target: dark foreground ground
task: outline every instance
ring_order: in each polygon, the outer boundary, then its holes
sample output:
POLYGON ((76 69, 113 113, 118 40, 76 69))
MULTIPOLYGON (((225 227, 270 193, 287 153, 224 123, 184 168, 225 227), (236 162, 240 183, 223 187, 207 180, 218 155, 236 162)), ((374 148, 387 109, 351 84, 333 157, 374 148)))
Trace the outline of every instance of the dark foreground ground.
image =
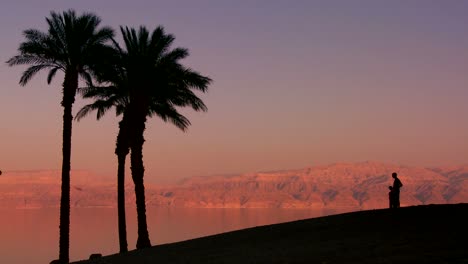
POLYGON ((142 250, 108 256, 92 261, 75 262, 80 264, 127 263, 295 263, 316 263, 320 264, 345 263, 448 263, 468 263, 468 204, 458 204, 454 205, 432 205, 407 207, 394 210, 383 209, 350 213, 253 228, 171 244, 161 245, 142 250))

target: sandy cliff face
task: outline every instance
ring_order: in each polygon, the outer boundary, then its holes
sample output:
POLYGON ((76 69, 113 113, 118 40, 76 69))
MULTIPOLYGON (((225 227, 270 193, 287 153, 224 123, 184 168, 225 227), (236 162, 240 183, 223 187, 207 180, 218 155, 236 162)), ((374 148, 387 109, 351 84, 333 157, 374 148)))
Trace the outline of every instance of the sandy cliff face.
POLYGON ((217 207, 239 207, 252 208, 256 207, 281 208, 330 208, 357 207, 365 209, 388 207, 388 187, 393 181, 390 175, 394 171, 398 172, 404 186, 401 191, 401 202, 403 206, 408 205, 439 203, 456 203, 468 201, 468 171, 466 167, 462 167, 446 169, 434 169, 400 166, 375 162, 364 162, 362 163, 342 163, 325 166, 319 166, 296 170, 249 174, 232 177, 203 177, 187 179, 178 187, 160 191, 156 200, 161 204, 182 206, 217 207))
MULTIPOLYGON (((61 188, 60 183, 61 171, 41 170, 39 171, 16 171, 4 173, 0 178, 0 208, 4 207, 13 208, 30 208, 53 207, 58 207, 60 202, 60 192, 61 188)), ((103 181, 96 178, 96 175, 86 171, 72 171, 71 176, 72 180, 71 189, 71 207, 86 207, 113 206, 115 202, 114 186, 107 181, 103 181)))
MULTIPOLYGON (((453 203, 468 202, 468 167, 434 168, 423 168, 402 166, 373 162, 363 162, 361 163, 339 163, 326 166, 319 166, 296 170, 254 173, 228 177, 222 176, 189 178, 176 185, 170 187, 146 185, 147 204, 159 206, 217 208, 302 208, 331 209, 351 207, 366 209, 388 207, 388 186, 392 184, 391 172, 396 171, 404 185, 401 191, 401 206, 436 203, 453 203)), ((60 195, 59 172, 44 171, 20 175, 13 173, 0 179, 0 207, 43 207, 58 206, 60 195)), ((86 172, 72 172, 72 206, 77 207, 105 206, 114 207, 116 202, 116 187, 114 182, 95 182, 92 175, 86 172)), ((126 187, 128 205, 134 205, 133 185, 129 181, 126 187)))

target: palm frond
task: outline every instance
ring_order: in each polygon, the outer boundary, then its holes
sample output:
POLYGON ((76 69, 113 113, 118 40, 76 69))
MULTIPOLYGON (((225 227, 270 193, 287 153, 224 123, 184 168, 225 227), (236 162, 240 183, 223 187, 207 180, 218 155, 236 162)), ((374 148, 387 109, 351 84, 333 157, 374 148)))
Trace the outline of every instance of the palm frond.
POLYGON ((161 60, 162 60, 162 63, 167 63, 165 62, 172 63, 173 63, 185 58, 188 56, 189 56, 189 52, 187 49, 183 48, 176 48, 166 54, 164 56, 161 60))
POLYGON ((150 111, 149 116, 149 117, 153 117, 155 115, 159 116, 162 120, 166 122, 168 121, 170 122, 183 131, 186 131, 189 125, 190 126, 191 125, 190 121, 184 116, 177 112, 177 111, 174 107, 169 104, 165 103, 167 104, 160 104, 156 106, 152 110, 154 111, 150 111))
POLYGON ((44 42, 48 41, 48 35, 36 29, 30 29, 23 31, 23 35, 29 42, 40 43, 46 43, 44 42))
POLYGON ((43 56, 32 54, 23 54, 19 55, 16 55, 9 59, 6 63, 10 66, 22 65, 27 64, 39 65, 42 64, 54 65, 62 69, 63 69, 63 67, 55 61, 51 59, 43 57, 43 56))
MULTIPOLYGON (((53 11, 50 14, 50 18, 46 18, 46 21, 49 27, 48 34, 50 37, 49 45, 57 50, 58 50, 60 54, 66 54, 69 47, 68 44, 65 29, 67 26, 65 23, 63 16, 53 11)), ((69 61, 65 59, 68 65, 69 61)), ((70 12, 75 12, 71 10, 70 12)))
POLYGON ((107 101, 103 100, 96 100, 94 103, 86 105, 80 109, 77 113, 75 117, 75 120, 79 121, 93 111, 97 111, 96 118, 98 120, 100 120, 109 109, 113 106, 112 102, 107 101))
POLYGON ((94 104, 98 104, 97 114, 96 116, 97 120, 100 120, 110 108, 112 108, 113 105, 112 100, 104 101, 99 100, 94 103, 94 104))
POLYGON ((90 40, 90 43, 97 44, 103 44, 114 37, 114 31, 112 28, 108 27, 103 27, 98 31, 93 34, 90 40))
POLYGON ((79 74, 81 77, 86 83, 86 85, 91 86, 93 85, 93 83, 91 75, 89 71, 80 71, 79 74))
POLYGON ((49 72, 49 73, 47 77, 47 82, 49 85, 56 74, 57 72, 60 68, 59 67, 56 67, 52 68, 49 72))
POLYGON ((98 87, 94 86, 90 86, 88 87, 84 87, 78 88, 77 92, 84 98, 94 98, 105 99, 110 97, 117 93, 117 87, 113 86, 100 86, 98 87))
POLYGON ((157 56, 161 57, 165 55, 169 49, 175 38, 172 34, 166 34, 163 27, 159 26, 153 31, 151 40, 150 45, 151 48, 153 52, 152 53, 153 57, 157 56))
POLYGON ((199 73, 190 69, 186 69, 183 74, 183 79, 185 83, 189 88, 198 90, 204 93, 207 92, 208 86, 212 83, 212 79, 208 78, 210 77, 203 76, 199 73))
POLYGON ((79 121, 86 116, 91 112, 95 110, 92 104, 88 104, 88 105, 83 106, 77 113, 75 116, 75 120, 78 121, 79 121))
POLYGON ((191 91, 187 89, 185 89, 178 92, 177 95, 172 98, 171 102, 178 106, 190 106, 193 110, 206 112, 208 110, 207 107, 202 100, 191 91))
POLYGON ((123 40, 126 48, 126 52, 127 54, 131 54, 136 53, 136 49, 134 44, 136 41, 136 33, 135 29, 131 29, 127 27, 123 27, 121 26, 120 28, 123 40))
POLYGON ((45 64, 42 64, 38 65, 34 65, 27 68, 23 73, 20 79, 20 80, 19 84, 23 86, 27 84, 29 80, 41 70, 46 68, 50 68, 55 66, 53 65, 45 64))
POLYGON ((123 50, 115 39, 116 38, 111 38, 112 47, 120 54, 123 54, 124 52, 123 50))

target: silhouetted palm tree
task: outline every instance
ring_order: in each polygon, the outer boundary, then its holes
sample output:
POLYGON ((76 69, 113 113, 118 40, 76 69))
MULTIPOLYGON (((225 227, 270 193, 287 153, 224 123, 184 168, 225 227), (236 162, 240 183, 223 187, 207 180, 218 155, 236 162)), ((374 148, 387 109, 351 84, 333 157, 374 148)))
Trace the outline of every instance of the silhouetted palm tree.
MULTIPOLYGON (((125 202, 125 171, 126 157, 130 151, 128 133, 129 133, 128 120, 128 91, 126 87, 122 86, 109 86, 105 87, 91 87, 79 89, 84 98, 94 98, 94 102, 83 107, 77 114, 75 119, 79 120, 87 115, 92 111, 97 111, 97 119, 99 120, 110 108, 115 107, 117 116, 122 115, 122 119, 119 123, 119 130, 116 141, 115 153, 117 157, 118 164, 117 175, 118 219, 119 240, 120 252, 124 252, 128 251, 128 247, 126 235, 125 202)), ((184 132, 191 123, 185 117, 181 115, 172 107, 168 103, 166 106, 153 102, 151 111, 158 114, 164 121, 170 121, 184 132)), ((118 82, 117 85, 122 82, 118 82)))
POLYGON ((10 66, 26 64, 30 65, 23 73, 20 79, 20 84, 25 86, 36 73, 42 70, 49 70, 47 81, 49 85, 57 72, 62 71, 65 77, 62 86, 63 98, 61 104, 64 108, 63 121, 63 147, 62 176, 60 212, 60 220, 59 261, 63 263, 68 263, 69 257, 70 199, 70 164, 71 154, 72 112, 72 106, 74 102, 80 75, 86 82, 91 82, 92 71, 89 67, 99 62, 99 57, 108 47, 104 44, 113 37, 113 29, 106 27, 98 28, 101 19, 92 13, 85 13, 77 16, 74 10, 69 10, 62 13, 51 12, 50 17, 46 18, 48 26, 48 31, 44 32, 34 29, 24 30, 25 41, 20 44, 19 54, 6 61, 10 66))
MULTIPOLYGON (((99 120, 110 108, 115 107, 117 116, 122 115, 122 119, 119 123, 119 130, 116 141, 115 153, 117 157, 118 164, 117 175, 118 219, 119 242, 120 252, 127 252, 128 248, 126 232, 125 205, 125 171, 126 157, 130 151, 128 133, 129 135, 128 118, 128 91, 126 86, 118 86, 121 82, 115 82, 116 86, 98 87, 91 87, 79 89, 84 98, 94 98, 94 102, 83 107, 77 114, 75 118, 79 120, 87 115, 92 111, 97 111, 97 119, 99 120)), ((190 123, 185 117, 181 115, 172 107, 168 104, 164 106, 154 101, 151 111, 158 114, 164 121, 170 121, 185 132, 190 123)))
POLYGON ((120 56, 117 49, 112 52, 105 55, 108 57, 104 59, 104 63, 98 65, 96 77, 99 83, 111 83, 111 85, 97 87, 93 85, 78 90, 84 98, 91 98, 95 100, 94 102, 85 106, 77 112, 75 119, 78 121, 93 111, 97 110, 97 121, 111 108, 115 107, 117 117, 122 114, 122 118, 119 124, 119 131, 117 136, 115 152, 118 161, 117 178, 118 229, 119 235, 119 242, 120 252, 128 252, 128 247, 126 229, 125 196, 125 167, 126 157, 130 150, 128 140, 128 115, 125 110, 128 104, 128 89, 125 74, 119 60, 120 56))
MULTIPOLYGON (((121 28, 125 44, 125 51, 114 41, 114 47, 120 58, 115 62, 114 66, 102 71, 98 81, 113 84, 107 87, 90 87, 83 90, 83 97, 88 98, 96 98, 95 102, 86 106, 77 114, 77 118, 81 118, 93 110, 97 110, 97 118, 101 117, 108 109, 115 106, 117 115, 122 114, 122 119, 119 124, 119 133, 117 139, 116 153, 118 157, 119 166, 118 173, 118 183, 119 223, 125 223, 120 218, 124 217, 124 190, 123 186, 124 176, 125 158, 131 147, 131 163, 132 177, 134 182, 137 207, 138 227, 137 249, 151 246, 147 229, 145 199, 143 179, 144 171, 142 150, 144 139, 143 135, 147 118, 156 115, 165 121, 169 121, 184 131, 190 124, 189 120, 177 112, 176 106, 190 106, 196 111, 206 111, 206 105, 193 93, 192 89, 206 92, 211 79, 181 65, 178 61, 188 56, 188 50, 179 48, 170 50, 174 37, 164 32, 163 28, 159 27, 150 34, 145 27, 141 27, 138 32, 133 29, 121 28)), ((119 224, 119 233, 124 231, 119 224)))

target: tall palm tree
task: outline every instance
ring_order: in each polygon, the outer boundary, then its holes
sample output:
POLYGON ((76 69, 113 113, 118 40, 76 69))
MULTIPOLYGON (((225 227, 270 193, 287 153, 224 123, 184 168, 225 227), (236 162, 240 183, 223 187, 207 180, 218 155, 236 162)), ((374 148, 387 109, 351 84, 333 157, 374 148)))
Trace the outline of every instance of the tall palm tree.
POLYGON ((49 85, 57 72, 62 71, 65 77, 62 86, 63 97, 61 104, 64 109, 63 118, 62 175, 60 215, 59 262, 68 263, 69 259, 70 199, 70 170, 72 123, 72 108, 78 86, 80 76, 89 83, 93 74, 91 66, 99 63, 99 56, 107 51, 106 42, 113 37, 113 30, 107 26, 99 28, 100 18, 91 13, 84 13, 78 16, 72 9, 61 13, 52 12, 46 19, 49 31, 45 32, 35 29, 24 30, 25 41, 21 43, 18 50, 19 54, 8 60, 9 66, 20 65, 31 65, 23 72, 19 83, 24 86, 34 75, 42 70, 49 70, 47 81, 49 85))
POLYGON ((203 102, 195 94, 192 90, 206 92, 211 79, 183 66, 179 61, 188 56, 188 50, 180 48, 169 49, 175 37, 165 33, 163 27, 158 27, 150 34, 146 28, 142 27, 138 30, 120 27, 126 49, 122 49, 118 43, 114 41, 114 48, 120 56, 116 65, 117 70, 103 71, 113 73, 106 76, 101 74, 100 81, 114 84, 107 91, 91 88, 85 91, 84 96, 98 98, 96 102, 82 109, 79 114, 85 116, 90 110, 98 110, 98 116, 104 114, 106 110, 113 106, 123 117, 121 122, 116 150, 120 153, 119 166, 123 176, 125 157, 130 147, 131 153, 131 167, 132 177, 135 187, 138 227, 138 238, 136 247, 139 249, 151 246, 147 228, 144 186, 144 175, 143 154, 144 132, 147 119, 157 115, 165 121, 170 121, 184 131, 190 123, 188 119, 177 112, 176 107, 190 106, 196 111, 206 111, 207 109, 203 102), (122 139, 123 143, 119 143, 122 139))

